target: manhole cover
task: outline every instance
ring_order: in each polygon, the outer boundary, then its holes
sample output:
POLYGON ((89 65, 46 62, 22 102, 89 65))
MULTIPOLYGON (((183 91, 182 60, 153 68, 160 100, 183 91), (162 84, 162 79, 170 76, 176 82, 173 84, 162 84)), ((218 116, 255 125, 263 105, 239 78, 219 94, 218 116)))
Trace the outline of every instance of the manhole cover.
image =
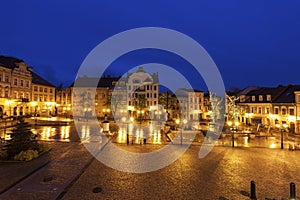
POLYGON ((98 193, 102 192, 102 188, 100 187, 97 187, 93 188, 92 192, 94 193, 98 193))
POLYGON ((53 177, 49 175, 50 176, 47 176, 43 178, 43 182, 49 182, 53 180, 53 177))

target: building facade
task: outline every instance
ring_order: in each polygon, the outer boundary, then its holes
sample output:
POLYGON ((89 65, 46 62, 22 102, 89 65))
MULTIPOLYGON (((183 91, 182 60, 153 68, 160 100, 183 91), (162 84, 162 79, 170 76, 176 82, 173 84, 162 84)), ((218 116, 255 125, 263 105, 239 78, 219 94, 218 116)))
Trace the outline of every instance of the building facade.
POLYGON ((37 74, 35 72, 31 71, 32 75, 32 92, 31 96, 32 96, 30 103, 32 108, 31 113, 35 116, 44 116, 48 117, 53 116, 57 114, 56 105, 56 101, 55 96, 56 88, 54 85, 47 81, 37 74))
POLYGON ((55 106, 55 86, 50 83, 35 73, 33 72, 33 68, 28 66, 24 61, 16 58, 5 56, 0 56, 0 117, 7 116, 7 117, 14 116, 35 115, 39 115, 45 113, 49 114, 54 112, 55 106), (35 91, 36 88, 43 88, 43 92, 35 91), (45 91, 44 88, 48 88, 45 91))
POLYGON ((127 107, 130 116, 136 118, 153 119, 157 119, 166 118, 166 112, 163 107, 159 105, 159 84, 158 73, 153 73, 152 75, 148 73, 141 67, 139 67, 136 72, 132 73, 128 73, 126 78, 127 100, 127 107))
POLYGON ((297 104, 298 99, 297 96, 300 90, 300 85, 293 85, 283 86, 279 86, 274 88, 270 88, 262 87, 258 89, 252 90, 239 96, 239 102, 236 104, 242 109, 246 111, 238 117, 239 121, 244 124, 251 125, 263 124, 272 128, 281 127, 286 127, 287 131, 291 133, 300 133, 299 129, 298 120, 299 116, 297 104))
POLYGON ((196 90, 184 88, 181 88, 176 91, 175 95, 178 100, 178 104, 179 104, 178 108, 180 109, 180 118, 182 119, 186 119, 190 121, 199 121, 203 120, 203 115, 205 110, 204 103, 204 93, 205 92, 196 90))

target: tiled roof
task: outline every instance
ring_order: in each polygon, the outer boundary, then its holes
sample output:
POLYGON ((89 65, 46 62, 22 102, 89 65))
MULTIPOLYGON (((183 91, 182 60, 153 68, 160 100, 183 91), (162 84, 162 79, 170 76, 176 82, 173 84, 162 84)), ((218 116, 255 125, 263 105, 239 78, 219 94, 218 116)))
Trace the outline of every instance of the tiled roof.
POLYGON ((187 96, 189 92, 203 92, 201 91, 188 88, 179 88, 175 93, 176 96, 187 96))
POLYGON ((300 90, 300 86, 298 85, 289 85, 291 86, 287 86, 286 90, 277 98, 272 102, 277 103, 294 103, 295 101, 295 97, 294 93, 295 91, 299 91, 300 90))
MULTIPOLYGON (((0 66, 3 66, 10 69, 14 69, 15 68, 17 63, 24 62, 23 60, 14 57, 6 56, 0 56, 0 66)), ((40 76, 34 72, 30 71, 32 75, 32 83, 47 86, 55 87, 54 85, 40 76)))
POLYGON ((7 68, 14 69, 16 67, 16 63, 25 62, 22 60, 14 57, 6 56, 0 56, 0 66, 3 66, 7 68))
POLYGON ((238 96, 245 95, 246 95, 251 92, 251 91, 260 89, 260 87, 256 86, 251 86, 247 87, 242 90, 238 93, 238 96))
MULTIPOLYGON (((97 85, 97 87, 107 87, 109 88, 114 87, 113 82, 118 82, 120 78, 121 77, 105 77, 100 79, 98 78, 80 77, 76 79, 76 85, 82 87, 95 87, 93 86, 97 85)), ((74 81, 70 86, 70 87, 74 87, 74 81)))
POLYGON ((275 103, 294 103, 295 101, 295 97, 294 92, 296 91, 300 91, 300 85, 292 85, 284 86, 280 85, 277 87, 272 87, 274 88, 266 87, 262 87, 256 90, 252 90, 249 92, 245 94, 248 98, 245 102, 262 103, 270 102, 275 103), (271 101, 267 101, 267 95, 271 95, 271 101), (254 96, 256 96, 255 101, 252 101, 251 97, 254 96), (261 95, 263 96, 263 100, 261 101, 259 98, 260 94, 261 95))
MULTIPOLYGON (((153 73, 152 75, 150 74, 153 80, 153 81, 147 78, 144 82, 148 82, 159 83, 158 73, 153 73)), ((126 82, 128 82, 129 77, 135 73, 141 72, 144 73, 148 73, 142 68, 144 67, 139 67, 136 72, 132 73, 129 73, 128 71, 126 78, 126 82)))
POLYGON ((154 73, 152 76, 153 79, 153 83, 159 83, 158 73, 154 73))
POLYGON ((46 86, 55 87, 55 86, 40 76, 34 72, 31 72, 32 76, 32 83, 46 86))
POLYGON ((152 82, 152 80, 148 77, 143 81, 146 82, 152 82))

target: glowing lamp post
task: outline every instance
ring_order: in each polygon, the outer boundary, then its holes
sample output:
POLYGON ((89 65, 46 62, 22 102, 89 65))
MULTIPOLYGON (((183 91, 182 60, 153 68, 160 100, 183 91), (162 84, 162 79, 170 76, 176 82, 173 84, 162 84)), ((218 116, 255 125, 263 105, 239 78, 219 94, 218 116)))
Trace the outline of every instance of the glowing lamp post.
POLYGON ((227 124, 230 128, 230 130, 232 133, 231 132, 232 140, 232 147, 234 147, 234 132, 235 131, 231 130, 231 126, 234 124, 230 121, 228 121, 227 124))
POLYGON ((228 121, 227 124, 230 128, 230 130, 232 133, 231 132, 232 140, 232 147, 234 147, 234 133, 231 129, 231 126, 234 124, 230 121, 228 121))
POLYGON ((284 147, 283 138, 283 133, 284 129, 285 129, 289 126, 287 124, 283 124, 281 128, 281 125, 279 124, 274 125, 280 130, 281 136, 281 149, 285 148, 284 147))
POLYGON ((187 120, 185 119, 181 122, 183 122, 183 125, 181 131, 181 146, 182 144, 183 136, 183 132, 184 128, 187 123, 187 120))
POLYGON ((126 126, 126 144, 129 145, 129 135, 128 131, 129 131, 128 127, 128 123, 126 123, 126 119, 127 121, 126 117, 122 117, 122 121, 126 126))
POLYGON ((177 124, 176 129, 177 131, 178 129, 178 128, 180 121, 179 119, 176 119, 175 123, 177 124))

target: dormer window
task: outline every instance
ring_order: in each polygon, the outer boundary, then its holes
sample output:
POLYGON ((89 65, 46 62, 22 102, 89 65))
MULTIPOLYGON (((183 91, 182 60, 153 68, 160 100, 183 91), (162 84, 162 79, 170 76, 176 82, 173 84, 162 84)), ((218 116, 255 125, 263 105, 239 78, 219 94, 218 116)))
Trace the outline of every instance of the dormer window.
POLYGON ((240 102, 245 102, 245 95, 241 95, 243 96, 240 96, 240 102))
POLYGON ((297 95, 297 102, 300 102, 300 95, 297 95))
POLYGON ((252 96, 252 101, 255 101, 255 96, 252 96))
POLYGON ((259 95, 259 101, 263 101, 263 96, 261 95, 259 95))
POLYGON ((133 83, 138 84, 136 83, 140 83, 142 82, 138 79, 134 79, 133 82, 133 83))
POLYGON ((267 96, 267 101, 271 101, 271 95, 269 93, 267 96))

